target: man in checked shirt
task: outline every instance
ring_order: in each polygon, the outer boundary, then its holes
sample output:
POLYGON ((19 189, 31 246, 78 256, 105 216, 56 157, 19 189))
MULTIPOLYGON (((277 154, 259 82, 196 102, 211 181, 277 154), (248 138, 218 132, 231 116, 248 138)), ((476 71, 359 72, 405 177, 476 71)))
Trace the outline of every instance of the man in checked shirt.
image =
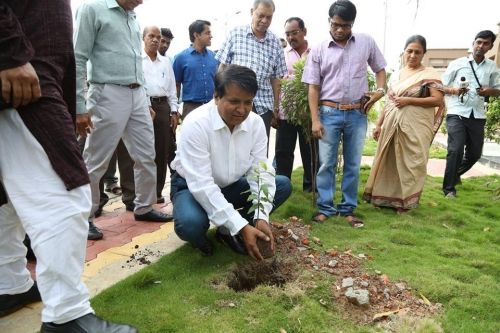
POLYGON ((227 64, 235 64, 248 67, 256 73, 258 84, 258 90, 253 105, 253 111, 260 115, 264 121, 266 129, 267 137, 269 137, 271 122, 275 125, 277 121, 277 117, 279 110, 280 79, 286 75, 287 69, 284 55, 280 40, 275 34, 268 30, 271 23, 275 9, 274 1, 270 0, 255 0, 251 11, 252 19, 251 24, 243 26, 237 27, 230 32, 228 37, 216 55, 216 59, 220 61, 219 70, 222 70, 227 64))

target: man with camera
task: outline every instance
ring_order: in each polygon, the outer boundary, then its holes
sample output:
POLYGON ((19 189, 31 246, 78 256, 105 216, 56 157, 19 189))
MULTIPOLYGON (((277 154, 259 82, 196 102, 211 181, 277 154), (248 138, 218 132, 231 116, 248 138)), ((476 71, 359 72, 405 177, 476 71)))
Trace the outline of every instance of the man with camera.
POLYGON ((450 63, 442 78, 443 86, 454 86, 447 93, 452 94, 447 99, 448 113, 446 119, 448 138, 447 149, 448 149, 445 173, 443 183, 443 191, 446 198, 456 198, 456 192, 455 186, 460 182, 460 176, 466 172, 478 161, 481 156, 483 146, 486 112, 485 105, 490 97, 500 96, 500 77, 498 68, 493 60, 488 59, 484 56, 493 46, 496 37, 494 33, 485 29, 477 34, 473 43, 471 56, 457 59, 450 63))

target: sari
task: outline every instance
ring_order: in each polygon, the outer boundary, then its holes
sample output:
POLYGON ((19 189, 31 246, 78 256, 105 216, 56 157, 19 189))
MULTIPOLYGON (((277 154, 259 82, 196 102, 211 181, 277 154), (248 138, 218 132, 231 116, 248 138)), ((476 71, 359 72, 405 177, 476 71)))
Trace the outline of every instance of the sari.
POLYGON ((372 168, 362 198, 376 206, 390 207, 397 209, 409 209, 418 207, 427 173, 427 164, 429 156, 429 149, 434 137, 442 122, 445 113, 444 103, 439 107, 424 107, 409 105, 399 108, 394 105, 394 97, 429 97, 429 87, 442 90, 440 75, 432 68, 423 68, 412 73, 408 72, 394 73, 389 83, 389 90, 387 94, 384 119, 372 168))

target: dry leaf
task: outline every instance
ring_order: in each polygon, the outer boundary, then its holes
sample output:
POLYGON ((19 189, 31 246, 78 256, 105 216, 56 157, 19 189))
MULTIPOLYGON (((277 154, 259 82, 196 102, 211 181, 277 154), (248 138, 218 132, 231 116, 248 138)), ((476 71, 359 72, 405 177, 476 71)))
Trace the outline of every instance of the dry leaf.
POLYGON ((447 229, 451 229, 449 226, 444 223, 441 225, 447 229))
POLYGON ((419 293, 419 294, 426 305, 431 305, 431 302, 421 293, 419 293))
POLYGON ((396 310, 388 311, 386 312, 378 313, 374 315, 372 320, 375 321, 382 319, 389 316, 390 315, 397 313, 401 310, 398 309, 396 310))
POLYGON ((279 333, 287 333, 285 329, 284 328, 280 328, 280 329, 279 333))
POLYGON ((384 284, 387 285, 390 281, 390 280, 386 274, 382 274, 380 277, 380 281, 384 284))
POLYGON ((302 240, 302 244, 306 246, 308 246, 310 243, 309 239, 305 238, 302 240))
POLYGON ((488 227, 486 227, 482 230, 485 232, 489 232, 490 230, 490 228, 488 227))

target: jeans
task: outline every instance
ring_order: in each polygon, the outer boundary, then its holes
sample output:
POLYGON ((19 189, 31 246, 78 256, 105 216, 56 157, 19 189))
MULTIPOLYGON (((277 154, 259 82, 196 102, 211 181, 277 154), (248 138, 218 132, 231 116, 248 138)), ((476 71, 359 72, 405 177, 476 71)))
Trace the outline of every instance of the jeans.
MULTIPOLYGON (((294 153, 298 136, 301 157, 304 171, 303 180, 303 191, 312 191, 312 180, 313 174, 311 145, 317 145, 317 140, 310 139, 313 141, 311 142, 307 142, 303 129, 299 126, 292 124, 286 120, 279 120, 279 125, 276 133, 275 154, 276 174, 286 176, 291 179, 292 169, 293 171, 294 153)), ((318 162, 314 160, 314 167, 317 169, 318 162)))
POLYGON ((320 166, 317 176, 317 185, 318 195, 317 204, 319 212, 327 216, 330 216, 338 214, 343 216, 352 214, 357 205, 357 200, 360 164, 367 127, 367 116, 360 110, 354 110, 344 111, 326 106, 320 106, 320 120, 324 128, 324 135, 319 141, 319 162, 320 166), (341 187, 342 191, 342 199, 340 204, 334 206, 334 199, 336 187, 335 179, 339 144, 341 137, 343 144, 343 158, 344 162, 342 183, 341 187))
MULTIPOLYGON (((206 212, 189 191, 187 185, 186 180, 174 172, 171 178, 171 197, 173 205, 174 229, 179 238, 190 243, 195 247, 198 247, 206 242, 206 233, 209 228, 209 220, 206 212)), ((246 201, 250 193, 241 193, 246 191, 250 188, 246 177, 241 177, 238 181, 226 187, 221 189, 222 194, 249 223, 253 222, 254 214, 247 214, 253 203, 246 201)), ((286 201, 290 195, 292 190, 290 180, 284 176, 276 176, 275 180, 276 184, 276 191, 273 203, 273 211, 286 201)))
POLYGON ((446 118, 446 123, 448 135, 446 165, 443 183, 443 191, 445 195, 451 192, 456 193, 455 187, 461 175, 468 171, 481 157, 483 147, 485 119, 474 119, 471 112, 471 118, 467 118, 456 115, 448 115, 446 118))

